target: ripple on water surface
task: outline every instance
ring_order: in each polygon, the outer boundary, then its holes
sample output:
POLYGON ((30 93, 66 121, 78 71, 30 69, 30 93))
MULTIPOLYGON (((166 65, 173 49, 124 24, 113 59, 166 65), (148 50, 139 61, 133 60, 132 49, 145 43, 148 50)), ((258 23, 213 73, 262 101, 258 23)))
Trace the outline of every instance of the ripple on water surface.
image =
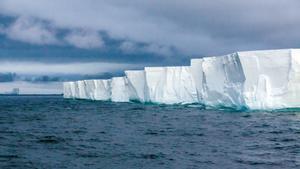
POLYGON ((27 97, 23 96, 11 97, 0 97, 0 168, 127 168, 228 168, 232 169, 249 168, 279 168, 300 168, 300 113, 296 110, 292 110, 276 112, 243 112, 203 110, 201 106, 182 106, 144 105, 136 103, 117 103, 69 100, 65 100, 60 97, 27 97))

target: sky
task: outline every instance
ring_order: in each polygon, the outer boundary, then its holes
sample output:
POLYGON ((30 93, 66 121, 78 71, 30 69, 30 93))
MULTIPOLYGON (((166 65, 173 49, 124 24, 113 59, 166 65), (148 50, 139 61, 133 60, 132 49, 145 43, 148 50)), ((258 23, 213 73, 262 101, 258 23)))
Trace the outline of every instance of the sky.
POLYGON ((125 1, 121 0, 34 0, 0 0, 0 93, 10 90, 14 87, 19 87, 23 93, 61 93, 61 83, 65 81, 81 79, 106 78, 123 75, 123 69, 141 69, 146 66, 188 65, 190 58, 221 55, 237 51, 286 48, 296 48, 300 46, 300 16, 300 0, 253 0, 249 1, 235 0, 132 0, 125 1))

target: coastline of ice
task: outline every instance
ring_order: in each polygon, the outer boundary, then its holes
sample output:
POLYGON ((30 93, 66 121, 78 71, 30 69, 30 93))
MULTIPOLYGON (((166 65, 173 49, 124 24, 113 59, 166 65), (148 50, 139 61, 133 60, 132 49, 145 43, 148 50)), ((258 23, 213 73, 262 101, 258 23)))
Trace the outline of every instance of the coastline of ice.
POLYGON ((161 104, 202 104, 211 107, 215 107, 222 106, 226 107, 255 109, 268 110, 273 109, 296 108, 300 108, 300 49, 284 49, 280 50, 248 51, 242 52, 238 52, 222 56, 215 56, 196 59, 191 59, 191 66, 163 67, 147 67, 143 70, 127 70, 124 77, 115 77, 111 79, 103 80, 86 80, 71 82, 64 82, 64 98, 68 98, 98 100, 109 100, 115 102, 128 102, 132 100, 143 102, 149 102, 161 104))

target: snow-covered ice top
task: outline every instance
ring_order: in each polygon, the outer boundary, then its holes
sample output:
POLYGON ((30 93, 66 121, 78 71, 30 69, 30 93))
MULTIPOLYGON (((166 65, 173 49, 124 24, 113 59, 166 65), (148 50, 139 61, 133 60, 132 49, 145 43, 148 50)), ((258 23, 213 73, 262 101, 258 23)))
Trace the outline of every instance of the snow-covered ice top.
POLYGON ((270 109, 293 108, 300 107, 300 49, 284 49, 280 50, 251 51, 239 52, 222 56, 217 56, 192 59, 190 66, 165 67, 147 67, 143 70, 131 70, 125 71, 125 76, 113 78, 110 80, 87 80, 64 83, 64 98, 70 98, 101 100, 109 100, 117 102, 127 102, 133 100, 143 102, 149 102, 167 104, 182 104, 199 103, 207 106, 214 107, 224 106, 225 107, 257 109, 270 109))

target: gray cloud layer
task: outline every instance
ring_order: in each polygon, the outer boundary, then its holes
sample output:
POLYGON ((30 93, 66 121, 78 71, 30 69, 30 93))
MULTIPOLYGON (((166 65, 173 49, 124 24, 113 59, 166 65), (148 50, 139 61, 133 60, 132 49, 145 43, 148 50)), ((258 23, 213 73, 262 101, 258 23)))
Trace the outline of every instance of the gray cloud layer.
POLYGON ((43 24, 34 20, 33 18, 25 17, 20 16, 14 23, 12 23, 8 28, 4 29, 3 27, 1 32, 5 34, 11 39, 29 43, 37 45, 58 44, 59 42, 55 35, 55 32, 50 28, 45 28, 47 27, 43 24))
MULTIPOLYGON (((188 0, 184 1, 180 0, 154 0, 150 1, 142 0, 133 0, 129 1, 115 0, 106 1, 104 0, 30 0, 2 0, 0 3, 0 10, 2 14, 19 17, 21 16, 37 18, 49 22, 54 27, 58 29, 81 30, 91 30, 106 33, 110 38, 123 41, 120 47, 122 50, 129 51, 136 48, 136 44, 141 43, 146 44, 141 50, 152 52, 161 51, 161 54, 168 55, 172 55, 172 49, 183 55, 214 54, 220 54, 240 50, 247 50, 269 48, 278 48, 295 47, 299 46, 298 40, 300 35, 298 31, 300 27, 299 9, 300 5, 300 1, 294 0, 254 0, 250 1, 232 0, 188 0)), ((65 39, 70 43, 80 48, 101 47, 104 43, 99 35, 92 33, 85 36, 72 34, 65 39), (78 42, 80 38, 83 42, 78 42)), ((41 31, 47 41, 45 42, 53 42, 50 37, 49 33, 41 31)))

